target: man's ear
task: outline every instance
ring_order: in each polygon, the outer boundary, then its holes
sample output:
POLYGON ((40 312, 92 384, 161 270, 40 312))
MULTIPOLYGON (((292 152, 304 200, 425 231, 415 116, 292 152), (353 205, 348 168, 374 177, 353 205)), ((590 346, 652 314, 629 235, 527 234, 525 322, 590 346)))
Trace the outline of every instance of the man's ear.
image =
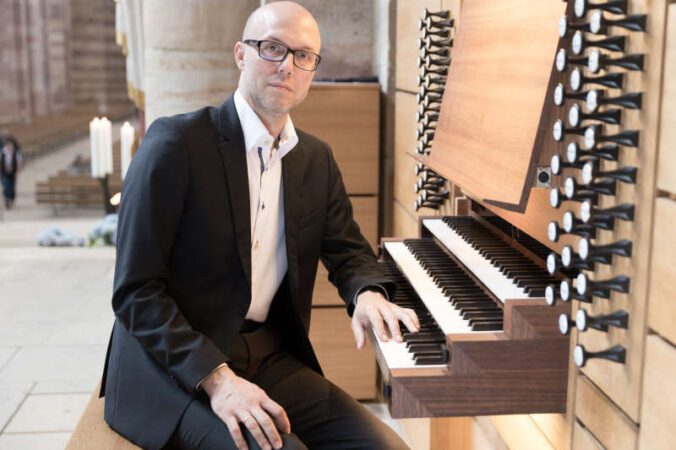
POLYGON ((246 45, 239 41, 235 44, 234 50, 234 54, 236 65, 241 72, 244 68, 244 56, 245 50, 244 45, 246 45))

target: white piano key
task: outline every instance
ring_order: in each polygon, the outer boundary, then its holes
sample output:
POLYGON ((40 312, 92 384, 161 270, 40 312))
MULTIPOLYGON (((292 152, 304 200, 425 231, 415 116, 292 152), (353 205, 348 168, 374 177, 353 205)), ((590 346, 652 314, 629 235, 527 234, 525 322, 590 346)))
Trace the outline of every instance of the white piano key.
POLYGON ((449 302, 449 299, 430 277, 403 242, 385 242, 385 247, 392 258, 405 276, 441 329, 445 334, 466 333, 474 332, 471 328, 468 321, 462 318, 449 302))
POLYGON ((495 266, 468 243, 459 234, 440 219, 424 219, 423 223, 428 230, 448 249, 499 299, 504 303, 506 299, 526 299, 530 298, 524 289, 515 285, 512 279, 501 273, 497 267, 495 266))

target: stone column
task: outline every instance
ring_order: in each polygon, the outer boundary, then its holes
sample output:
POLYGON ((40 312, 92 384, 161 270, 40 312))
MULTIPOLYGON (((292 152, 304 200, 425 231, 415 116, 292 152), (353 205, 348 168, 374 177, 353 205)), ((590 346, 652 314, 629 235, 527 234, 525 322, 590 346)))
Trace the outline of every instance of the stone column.
POLYGON ((143 6, 143 21, 145 44, 145 98, 146 128, 158 117, 193 111, 207 105, 218 105, 227 98, 236 87, 239 79, 239 72, 234 62, 234 45, 240 38, 248 15, 261 4, 259 0, 145 0, 143 6))

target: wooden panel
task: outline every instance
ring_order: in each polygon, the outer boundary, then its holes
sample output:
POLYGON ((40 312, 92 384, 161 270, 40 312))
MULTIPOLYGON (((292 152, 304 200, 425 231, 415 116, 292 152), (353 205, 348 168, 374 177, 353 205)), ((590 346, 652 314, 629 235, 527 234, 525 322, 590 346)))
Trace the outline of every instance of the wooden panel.
POLYGON ((552 444, 540 430, 528 415, 505 415, 503 416, 491 416, 493 424, 499 432, 501 437, 510 449, 529 450, 537 450, 554 449, 552 444))
POLYGON ((582 427, 577 421, 574 426, 574 431, 572 449, 575 450, 603 450, 604 448, 591 434, 588 430, 582 427))
POLYGON ((373 399, 376 394, 376 364, 372 346, 366 345, 361 350, 357 350, 353 334, 350 327, 350 320, 344 308, 314 308, 312 312, 312 322, 310 330, 310 338, 326 377, 354 397, 360 399, 373 399))
POLYGON ((473 437, 472 446, 473 450, 510 450, 500 436, 490 417, 486 416, 479 416, 474 418, 473 437))
POLYGON ((305 101, 292 112, 291 116, 295 126, 327 142, 331 147, 342 174, 348 194, 374 194, 378 192, 379 178, 380 100, 380 89, 378 83, 313 83, 305 101))
POLYGON ((454 50, 439 121, 429 160, 430 165, 479 199, 488 199, 514 204, 520 204, 530 165, 536 137, 558 43, 558 36, 553 32, 565 8, 565 2, 533 2, 526 0, 513 0, 496 2, 492 0, 476 0, 463 3, 462 26, 457 29, 454 50), (509 37, 496 40, 495 35, 509 37))
POLYGON ((674 425, 676 421, 676 377, 676 349, 658 336, 652 335, 647 337, 642 406, 639 445, 639 449, 650 450, 673 449, 676 442, 676 429, 674 425))
POLYGON ((431 429, 430 448, 436 450, 471 450, 472 446, 472 435, 473 421, 471 417, 455 417, 453 418, 435 418, 431 419, 431 429))
POLYGON ((417 219, 399 202, 395 201, 393 209, 394 214, 393 221, 393 237, 401 238, 419 236, 419 227, 417 219))
POLYGON ((673 299, 676 295, 676 280, 674 276, 674 271, 676 267, 676 221, 676 202, 666 198, 659 198, 656 202, 652 257, 651 264, 648 315, 648 323, 651 328, 673 343, 676 343, 676 303, 673 299))
POLYGON ((534 414, 530 417, 538 426, 541 431, 553 445, 556 449, 565 449, 570 447, 570 438, 571 428, 569 418, 566 414, 534 414))
POLYGON ((430 431, 431 425, 431 419, 425 418, 414 418, 410 419, 399 419, 398 422, 402 431, 403 437, 412 450, 435 450, 430 448, 430 439, 431 435, 430 431))
POLYGON ((676 129, 673 125, 674 117, 676 117, 676 85, 673 81, 673 75, 676 71, 676 3, 668 6, 668 19, 666 43, 665 47, 664 74, 669 74, 671 81, 663 83, 659 153, 658 176, 658 188, 671 192, 676 194, 676 129))
MULTIPOLYGON (((368 241, 374 251, 377 255, 378 235, 378 201, 377 197, 351 197, 355 219, 359 225, 362 233, 368 241)), ((313 305, 327 305, 344 306, 344 303, 339 296, 335 287, 328 279, 328 272, 321 262, 318 268, 313 295, 313 305)))
MULTIPOLYGON (((615 231, 599 233, 595 246, 627 239, 633 241, 633 253, 631 258, 615 257, 611 266, 599 265, 592 278, 598 280, 605 280, 620 275, 631 276, 630 294, 614 293, 609 301, 599 300, 585 307, 592 315, 605 314, 622 309, 629 313, 628 330, 612 328, 606 333, 591 330, 579 334, 579 342, 592 352, 607 349, 619 344, 627 349, 626 364, 620 364, 598 359, 591 359, 581 371, 635 422, 639 419, 642 362, 645 339, 646 311, 648 292, 650 254, 653 227, 658 121, 662 75, 662 56, 664 41, 666 3, 662 1, 635 0, 629 3, 630 13, 648 14, 647 33, 632 33, 627 40, 626 54, 640 53, 649 55, 643 72, 626 72, 624 92, 643 92, 643 106, 641 110, 624 110, 622 127, 608 127, 604 133, 612 134, 620 130, 640 129, 640 145, 639 149, 625 148, 621 151, 618 163, 603 164, 602 170, 611 170, 616 167, 639 166, 637 185, 619 183, 617 193, 614 197, 602 196, 601 206, 605 207, 625 203, 636 204, 636 220, 632 222, 616 221, 615 231)), ((619 30, 612 33, 620 35, 619 30)), ((593 429, 595 436, 600 437, 593 429)))
POLYGON ((428 8, 432 11, 438 11, 441 7, 441 0, 399 0, 397 2, 396 45, 395 84, 397 89, 407 90, 411 92, 417 92, 418 88, 416 80, 419 70, 417 64, 417 58, 420 52, 417 46, 417 40, 420 36, 420 32, 418 28, 418 21, 422 16, 424 8, 428 8))
MULTIPOLYGON (((637 426, 628 418, 584 376, 579 376, 577 383, 575 410, 578 420, 601 442, 604 447, 618 450, 635 448, 638 430, 637 426)), ((573 440, 577 439, 574 435, 573 440)))

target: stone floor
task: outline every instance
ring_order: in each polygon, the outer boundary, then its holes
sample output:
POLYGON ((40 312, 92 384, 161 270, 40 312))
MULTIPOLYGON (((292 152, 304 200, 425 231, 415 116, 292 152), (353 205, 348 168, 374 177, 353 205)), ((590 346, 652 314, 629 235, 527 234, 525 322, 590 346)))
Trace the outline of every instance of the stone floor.
MULTIPOLYGON (((49 154, 31 160, 20 175, 16 208, 0 213, 0 450, 34 449, 45 450, 64 448, 82 413, 101 375, 107 342, 113 320, 110 304, 115 253, 113 248, 41 248, 36 245, 36 235, 51 225, 84 237, 96 221, 104 216, 102 208, 71 208, 56 211, 34 203, 34 183, 65 167, 78 152, 85 155, 89 152, 87 139, 80 139, 49 154)), ((364 404, 394 428, 398 428, 382 403, 364 404)), ((114 123, 114 132, 119 125, 114 123)))

